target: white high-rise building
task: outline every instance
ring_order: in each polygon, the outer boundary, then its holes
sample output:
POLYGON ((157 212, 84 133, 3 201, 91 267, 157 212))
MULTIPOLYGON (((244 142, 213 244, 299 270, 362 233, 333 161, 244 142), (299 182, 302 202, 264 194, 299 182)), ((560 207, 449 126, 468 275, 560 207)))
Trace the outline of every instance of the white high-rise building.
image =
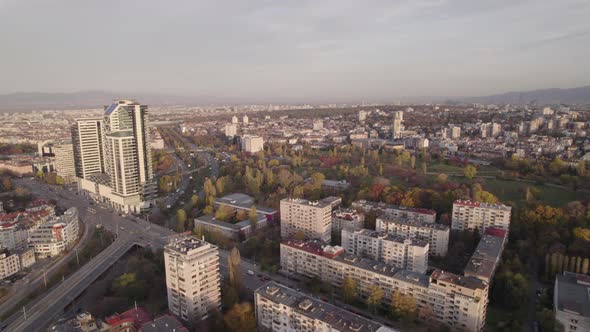
POLYGON ((238 124, 238 118, 237 116, 233 116, 231 122, 231 123, 236 124, 238 124))
POLYGON ((229 123, 225 124, 225 128, 224 129, 226 138, 227 137, 232 138, 237 135, 237 125, 233 123, 229 123))
POLYGON ((318 239, 326 243, 331 242, 332 214, 335 199, 330 197, 319 201, 311 201, 304 199, 291 199, 287 198, 280 201, 281 229, 281 237, 284 239, 292 237, 298 233, 303 233, 307 239, 318 239))
POLYGON ((318 131, 323 129, 323 120, 321 119, 314 119, 313 122, 313 129, 314 131, 318 131))
POLYGON ((53 146, 53 150, 55 157, 55 167, 57 175, 63 179, 65 183, 72 183, 76 182, 76 177, 74 157, 74 151, 73 144, 68 142, 61 142, 63 143, 58 143, 53 146))
POLYGON ((220 310, 221 302, 219 255, 217 247, 193 236, 180 236, 164 247, 164 254, 168 303, 169 311, 186 321, 195 323, 208 318, 211 310, 220 310))
POLYGON ((476 202, 458 200, 453 203, 452 222, 451 229, 460 231, 467 230, 472 231, 477 228, 480 234, 483 234, 487 228, 496 228, 508 231, 509 230, 511 215, 511 207, 501 204, 491 204, 476 202))
POLYGON ((77 119, 72 128, 72 139, 74 154, 76 177, 86 179, 90 175, 101 173, 105 171, 104 166, 103 119, 99 118, 88 118, 84 119, 77 119))
POLYGON ((450 126, 450 138, 453 139, 459 139, 461 136, 461 127, 459 126, 454 125, 450 126))
POLYGON ((492 137, 496 137, 500 135, 502 131, 502 127, 501 124, 497 123, 492 123, 491 130, 491 135, 492 137))
POLYGON ((427 241, 415 239, 408 239, 397 235, 365 229, 353 231, 355 230, 342 229, 342 245, 347 253, 352 255, 364 257, 400 268, 424 274, 428 267, 429 245, 427 241))
POLYGON ((243 124, 245 125, 249 124, 249 117, 246 115, 244 115, 243 118, 243 124))
POLYGON ((393 139, 397 139, 401 138, 401 133, 403 130, 403 111, 395 111, 393 114, 392 136, 393 139))
POLYGON ((152 165, 147 106, 130 100, 119 100, 106 107, 102 120, 92 119, 92 121, 78 120, 72 131, 77 176, 79 188, 88 193, 96 199, 105 203, 118 210, 126 212, 138 212, 151 206, 151 202, 156 190, 152 165))
POLYGON ((358 117, 360 122, 362 122, 366 121, 367 116, 367 112, 363 110, 361 110, 360 112, 359 110, 358 117))
POLYGON ((264 142, 262 137, 261 136, 253 135, 246 135, 242 136, 241 141, 242 151, 251 153, 255 153, 263 150, 264 148, 264 142))

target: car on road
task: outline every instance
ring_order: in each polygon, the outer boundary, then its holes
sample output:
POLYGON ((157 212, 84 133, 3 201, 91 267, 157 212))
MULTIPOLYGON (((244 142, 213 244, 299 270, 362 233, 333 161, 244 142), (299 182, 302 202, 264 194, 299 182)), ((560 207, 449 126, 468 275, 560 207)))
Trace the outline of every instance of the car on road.
POLYGON ((252 270, 248 270, 247 273, 249 275, 254 276, 255 274, 252 270))

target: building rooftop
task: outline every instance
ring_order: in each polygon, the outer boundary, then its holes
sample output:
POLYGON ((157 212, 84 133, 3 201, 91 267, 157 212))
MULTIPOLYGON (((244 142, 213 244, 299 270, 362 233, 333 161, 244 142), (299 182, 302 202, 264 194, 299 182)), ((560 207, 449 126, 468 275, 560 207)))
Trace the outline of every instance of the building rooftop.
POLYGON ((165 246, 165 249, 168 250, 174 251, 178 253, 185 254, 190 251, 203 247, 208 246, 213 246, 206 241, 198 239, 194 236, 179 236, 181 237, 174 238, 169 244, 165 246))
MULTIPOLYGON (((216 219, 214 214, 206 215, 196 217, 194 221, 208 224, 215 225, 219 227, 228 229, 238 231, 251 225, 249 219, 248 219, 235 223, 228 222, 216 219)), ((267 220, 265 215, 258 211, 257 218, 258 218, 257 223, 263 222, 267 220)))
POLYGON ((330 196, 323 199, 316 201, 311 201, 306 199, 300 198, 286 198, 280 201, 282 201, 303 205, 307 205, 314 206, 319 208, 323 208, 329 206, 331 206, 331 208, 334 208, 339 205, 342 201, 341 197, 330 196))
POLYGON ((444 231, 449 231, 449 226, 441 224, 435 223, 431 223, 420 221, 415 221, 410 219, 402 218, 386 214, 385 214, 378 217, 377 219, 383 220, 385 222, 398 224, 403 225, 410 225, 418 227, 434 229, 444 231))
POLYGON ((435 269, 432 273, 430 277, 439 281, 443 281, 449 283, 459 286, 471 289, 484 289, 488 286, 485 282, 475 277, 458 275, 450 272, 444 271, 439 269, 435 269))
POLYGON ((347 332, 375 332, 382 328, 381 324, 367 319, 328 303, 319 300, 272 281, 258 288, 255 292, 276 303, 291 307, 295 311, 300 313, 308 317, 319 320, 328 324, 338 331, 347 332))
POLYGON ((156 318, 152 321, 146 323, 141 326, 141 331, 144 332, 189 332, 189 330, 185 327, 173 316, 167 314, 156 318))
POLYGON ((405 211, 422 214, 429 215, 436 215, 436 212, 433 210, 422 208, 415 208, 398 205, 389 204, 382 202, 376 202, 364 200, 360 200, 353 202, 353 206, 356 205, 360 207, 365 206, 369 207, 372 209, 386 210, 389 209, 394 210, 405 211))
POLYGON ((219 198, 215 198, 214 204, 219 205, 227 205, 236 208, 241 209, 245 209, 249 210, 253 206, 255 206, 258 213, 269 214, 275 214, 279 211, 258 205, 255 205, 254 198, 248 195, 240 193, 233 193, 219 198))
POLYGON ((477 207, 493 209, 501 210, 506 211, 511 211, 512 208, 509 206, 501 204, 491 204, 466 200, 455 200, 454 205, 466 206, 471 207, 477 207))
POLYGON ((382 232, 366 229, 362 229, 352 232, 368 237, 377 238, 381 238, 386 241, 389 241, 399 243, 404 243, 407 241, 414 246, 424 247, 428 246, 429 242, 424 240, 418 239, 407 239, 402 236, 391 233, 386 232, 382 232))
POLYGON ((555 301, 554 305, 555 309, 588 318, 590 318, 590 276, 572 273, 570 272, 565 272, 561 275, 557 275, 555 286, 555 301))
POLYGON ((148 311, 142 307, 138 307, 126 311, 120 314, 115 314, 109 317, 105 318, 106 323, 112 327, 117 326, 124 323, 131 323, 137 328, 138 328, 145 323, 151 321, 152 318, 148 311))

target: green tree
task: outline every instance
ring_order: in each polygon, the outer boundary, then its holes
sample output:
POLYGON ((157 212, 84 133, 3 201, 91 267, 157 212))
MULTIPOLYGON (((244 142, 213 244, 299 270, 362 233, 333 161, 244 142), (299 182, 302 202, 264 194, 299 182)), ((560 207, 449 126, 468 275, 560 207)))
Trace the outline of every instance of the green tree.
POLYGON ((225 324, 229 331, 236 332, 238 331, 243 332, 256 332, 256 321, 252 304, 247 302, 245 302, 240 304, 236 304, 225 314, 224 319, 225 324))
POLYGON ((230 285, 239 291, 241 288, 242 283, 241 276, 241 268, 240 270, 241 260, 240 253, 236 246, 231 251, 228 257, 228 265, 229 279, 230 285))
POLYGON ((185 223, 187 218, 186 211, 183 209, 178 209, 177 212, 176 216, 177 222, 177 231, 180 232, 184 232, 185 230, 185 223))
POLYGON ((440 173, 437 177, 437 182, 442 183, 446 183, 448 179, 448 175, 444 173, 440 173))
POLYGON ((367 300, 367 304, 373 309, 373 313, 376 313, 376 309, 380 304, 384 295, 383 289, 377 285, 373 285, 370 290, 370 294, 367 300))
POLYGON ((475 166, 469 164, 465 167, 464 172, 465 177, 471 180, 476 176, 477 172, 477 170, 475 166))
POLYGON ((349 276, 348 276, 344 278, 342 288, 343 296, 346 303, 350 303, 357 298, 358 292, 358 282, 349 276))
POLYGON ((191 198, 191 203, 193 207, 197 206, 198 200, 198 196, 196 195, 192 195, 191 198))

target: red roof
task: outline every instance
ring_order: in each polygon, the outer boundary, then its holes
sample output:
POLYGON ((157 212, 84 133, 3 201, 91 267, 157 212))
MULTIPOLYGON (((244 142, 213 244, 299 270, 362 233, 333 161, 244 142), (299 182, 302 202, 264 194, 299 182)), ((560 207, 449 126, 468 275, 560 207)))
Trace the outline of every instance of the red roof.
POLYGON ((282 242, 282 244, 284 244, 294 248, 308 252, 313 254, 321 256, 323 253, 322 247, 320 243, 315 241, 309 241, 291 240, 287 240, 282 242))
POLYGON ((488 235, 501 238, 506 238, 507 236, 507 231, 502 229, 490 227, 487 227, 484 233, 486 235, 488 235))
POLYGON ((137 309, 133 308, 121 314, 115 314, 105 319, 106 323, 113 328, 125 323, 132 324, 137 330, 144 324, 151 321, 152 319, 151 315, 142 307, 137 307, 137 309))

